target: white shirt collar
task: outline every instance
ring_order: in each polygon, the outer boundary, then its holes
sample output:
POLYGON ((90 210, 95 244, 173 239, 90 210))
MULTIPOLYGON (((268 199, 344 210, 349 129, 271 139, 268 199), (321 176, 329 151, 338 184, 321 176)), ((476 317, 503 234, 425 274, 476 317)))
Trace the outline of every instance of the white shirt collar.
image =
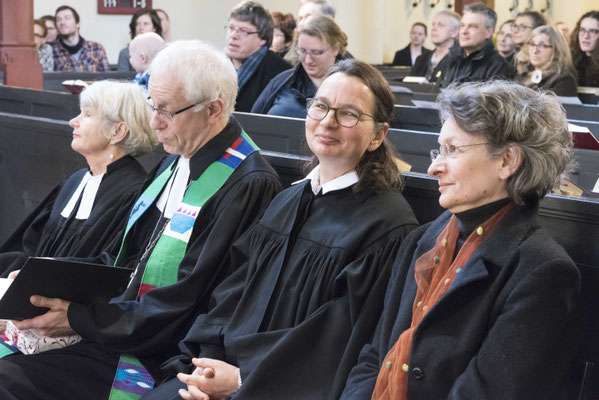
POLYGON ((318 194, 321 190, 323 195, 329 192, 344 189, 351 186, 359 181, 358 175, 355 171, 351 171, 324 184, 325 185, 320 185, 320 165, 317 165, 304 179, 291 183, 294 185, 305 181, 310 180, 311 187, 314 194, 318 194))

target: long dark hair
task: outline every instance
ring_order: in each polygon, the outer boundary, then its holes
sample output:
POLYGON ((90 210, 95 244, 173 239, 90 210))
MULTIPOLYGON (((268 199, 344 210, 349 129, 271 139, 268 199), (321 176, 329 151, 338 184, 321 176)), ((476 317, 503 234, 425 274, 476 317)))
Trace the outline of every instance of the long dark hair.
POLYGON ((589 11, 582 16, 578 21, 574 30, 571 35, 570 44, 570 48, 574 65, 578 72, 580 79, 580 75, 586 75, 586 80, 595 84, 590 86, 599 85, 599 44, 592 50, 588 64, 586 66, 586 71, 581 70, 580 64, 582 63, 586 55, 580 48, 579 36, 580 26, 583 19, 588 18, 593 18, 599 22, 599 11, 589 11))
POLYGON ((145 15, 149 15, 152 22, 153 27, 155 31, 158 35, 162 36, 162 29, 159 16, 155 10, 145 9, 140 9, 133 15, 131 21, 129 25, 131 40, 136 36, 136 25, 137 21, 141 16, 145 15))

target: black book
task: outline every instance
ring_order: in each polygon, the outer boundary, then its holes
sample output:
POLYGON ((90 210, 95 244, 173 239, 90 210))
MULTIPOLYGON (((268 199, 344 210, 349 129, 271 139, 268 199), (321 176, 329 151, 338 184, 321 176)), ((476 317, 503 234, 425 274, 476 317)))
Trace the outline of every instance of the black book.
POLYGON ((0 300, 0 319, 23 320, 45 313, 48 309, 33 306, 30 302, 31 295, 39 295, 51 298, 58 298, 87 305, 95 303, 106 302, 125 291, 133 270, 105 265, 59 260, 44 258, 30 257, 0 300))

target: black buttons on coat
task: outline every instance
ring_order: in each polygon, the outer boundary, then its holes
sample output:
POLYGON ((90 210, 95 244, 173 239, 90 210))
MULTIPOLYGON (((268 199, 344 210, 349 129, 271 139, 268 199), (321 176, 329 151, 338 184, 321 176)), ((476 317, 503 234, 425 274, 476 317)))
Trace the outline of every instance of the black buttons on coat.
POLYGON ((416 367, 412 369, 412 376, 417 380, 421 380, 424 378, 424 374, 422 370, 421 369, 416 367))

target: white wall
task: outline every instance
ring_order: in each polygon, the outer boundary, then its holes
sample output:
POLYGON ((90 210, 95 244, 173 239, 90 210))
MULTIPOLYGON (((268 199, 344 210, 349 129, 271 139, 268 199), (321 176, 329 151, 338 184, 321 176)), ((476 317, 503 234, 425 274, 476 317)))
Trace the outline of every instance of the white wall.
MULTIPOLYGON (((417 6, 413 8, 412 3, 420 0, 330 0, 337 10, 337 22, 349 37, 349 51, 359 58, 372 63, 390 62, 395 51, 407 45, 409 28, 414 22, 421 21, 429 25, 435 12, 448 7, 448 3, 454 4, 454 0, 440 0, 436 7, 430 7, 438 0, 421 0, 417 6)), ((153 7, 165 9, 170 14, 172 25, 171 31, 175 39, 185 39, 196 38, 208 41, 219 47, 225 47, 225 34, 224 29, 229 11, 239 0, 153 0, 153 7)), ((97 15, 97 0, 34 0, 34 14, 36 18, 46 14, 54 14, 55 9, 62 4, 67 4, 77 9, 81 18, 81 35, 87 39, 97 41, 105 46, 110 63, 116 63, 119 51, 129 42, 128 25, 131 17, 118 15, 97 15)), ((550 0, 551 7, 545 14, 550 22, 564 21, 572 30, 580 15, 591 9, 599 9, 599 0, 550 0)), ((495 0, 495 9, 498 14, 499 23, 513 17, 518 11, 522 11, 528 4, 529 0, 519 0, 519 9, 508 11, 514 0, 495 0)), ((299 0, 261 0, 265 7, 272 11, 292 12, 296 16, 299 0)), ((533 0, 533 7, 538 10, 545 6, 547 0, 533 0)), ((431 47, 430 40, 425 45, 431 47)))

